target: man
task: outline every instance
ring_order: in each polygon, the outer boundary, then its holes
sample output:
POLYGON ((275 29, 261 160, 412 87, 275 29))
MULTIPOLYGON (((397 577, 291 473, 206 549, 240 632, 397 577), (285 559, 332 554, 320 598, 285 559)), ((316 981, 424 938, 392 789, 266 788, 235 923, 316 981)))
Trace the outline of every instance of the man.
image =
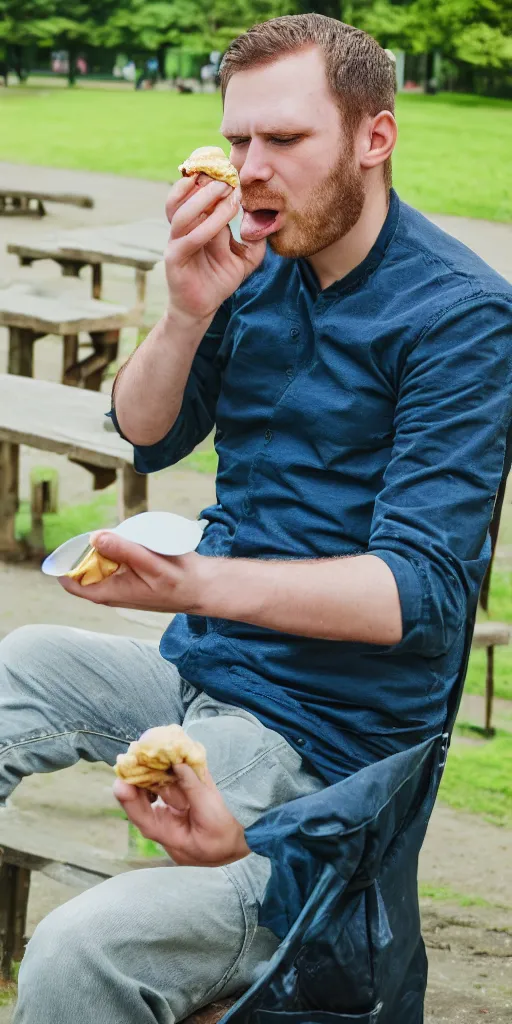
POLYGON ((218 503, 204 513, 209 523, 198 552, 169 560, 106 533, 96 537, 97 548, 127 569, 88 589, 63 579, 69 593, 98 603, 178 612, 157 650, 142 642, 48 627, 27 627, 3 641, 1 793, 6 796, 24 774, 67 766, 81 757, 113 763, 118 752, 149 727, 178 721, 207 748, 212 778, 204 785, 184 766, 164 805, 153 806, 144 792, 116 781, 115 794, 144 834, 164 844, 178 866, 117 877, 56 910, 36 929, 21 969, 17 1024, 174 1022, 213 998, 242 989, 277 946, 275 936, 258 925, 258 907, 268 879, 268 860, 249 853, 243 829, 267 809, 325 786, 442 731, 448 696, 460 667, 466 618, 475 602, 489 556, 488 527, 501 474, 511 410, 510 288, 478 258, 402 203, 391 189, 391 157, 396 137, 393 66, 384 51, 364 33, 318 15, 301 15, 258 25, 230 46, 222 67, 224 110, 222 129, 240 174, 245 249, 233 242, 228 226, 239 201, 227 185, 184 179, 172 187, 167 206, 170 234, 166 257, 169 308, 115 381, 113 418, 134 445, 137 468, 148 473, 178 461, 216 426, 218 503))

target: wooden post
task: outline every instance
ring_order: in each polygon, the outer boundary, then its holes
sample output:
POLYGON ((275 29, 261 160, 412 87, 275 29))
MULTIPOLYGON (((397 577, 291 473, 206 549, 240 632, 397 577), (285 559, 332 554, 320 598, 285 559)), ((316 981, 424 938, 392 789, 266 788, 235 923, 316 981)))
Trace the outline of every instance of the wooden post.
POLYGON ((92 264, 92 297, 96 299, 101 299, 102 293, 102 263, 92 264))
POLYGON ((30 883, 30 870, 11 864, 4 864, 0 862, 0 980, 7 982, 12 980, 12 966, 13 960, 21 960, 24 953, 26 920, 30 883))
POLYGON ((146 271, 136 267, 135 277, 136 283, 136 307, 143 310, 145 305, 146 289, 146 271))
POLYGON ((486 689, 485 712, 485 734, 488 738, 492 738, 495 734, 495 730, 492 725, 493 700, 494 696, 494 647, 489 645, 486 649, 486 663, 487 667, 486 676, 486 689))
POLYGON ((43 515, 47 513, 56 513, 58 509, 58 473, 56 469, 36 467, 31 471, 30 478, 31 529, 29 543, 32 553, 45 554, 44 538, 43 515))
POLYGON ((139 513, 147 511, 147 476, 144 474, 139 474, 134 470, 133 466, 127 465, 121 470, 122 478, 122 485, 120 491, 122 508, 120 510, 122 519, 128 518, 139 513))
POLYGON ((15 538, 15 519, 18 503, 19 455, 19 445, 6 441, 0 441, 0 553, 10 553, 19 550, 19 546, 15 538))
POLYGON ((29 377, 33 377, 33 348, 37 335, 29 329, 10 326, 9 333, 8 373, 29 377))
MULTIPOLYGON (((65 376, 70 367, 77 363, 78 359, 79 343, 79 335, 65 335, 63 338, 63 359, 62 382, 65 382, 65 376)), ((71 383, 68 380, 66 383, 71 383)))

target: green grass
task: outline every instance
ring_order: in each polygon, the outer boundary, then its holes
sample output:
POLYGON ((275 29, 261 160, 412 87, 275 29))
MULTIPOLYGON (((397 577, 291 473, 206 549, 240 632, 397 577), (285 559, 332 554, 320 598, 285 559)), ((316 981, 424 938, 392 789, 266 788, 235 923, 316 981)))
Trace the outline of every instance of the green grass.
POLYGON ((199 450, 186 457, 179 465, 182 467, 191 469, 197 472, 208 474, 216 474, 217 471, 218 459, 216 451, 212 448, 211 450, 199 450))
POLYGON ((455 903, 461 907, 499 907, 503 909, 510 909, 503 905, 494 903, 481 897, 469 894, 461 893, 448 886, 440 886, 430 883, 419 883, 419 895, 421 899, 429 899, 436 902, 449 903, 455 903))
MULTIPOLYGON (((58 513, 48 513, 43 516, 44 543, 46 551, 52 551, 61 544, 75 536, 107 526, 115 525, 116 519, 116 497, 115 492, 107 490, 88 503, 74 506, 63 506, 58 513)), ((19 540, 29 534, 31 525, 29 502, 22 502, 16 518, 16 535, 19 540)))
MULTIPOLYGON (((177 165, 195 146, 219 142, 218 128, 221 116, 220 96, 205 94, 181 96, 172 92, 122 91, 77 88, 73 90, 35 87, 12 87, 0 92, 0 122, 2 126, 2 159, 40 165, 99 171, 171 181, 177 177, 177 165)), ((512 104, 507 101, 449 94, 430 96, 401 94, 396 101, 400 138, 395 159, 395 183, 402 197, 423 210, 507 221, 512 220, 512 192, 509 167, 512 156, 512 104)))
POLYGON ((440 799, 455 809, 467 811, 481 816, 493 824, 512 827, 512 735, 506 732, 498 731, 494 739, 480 742, 457 742, 457 736, 474 736, 470 727, 461 724, 456 727, 455 738, 450 751, 440 791, 440 799))

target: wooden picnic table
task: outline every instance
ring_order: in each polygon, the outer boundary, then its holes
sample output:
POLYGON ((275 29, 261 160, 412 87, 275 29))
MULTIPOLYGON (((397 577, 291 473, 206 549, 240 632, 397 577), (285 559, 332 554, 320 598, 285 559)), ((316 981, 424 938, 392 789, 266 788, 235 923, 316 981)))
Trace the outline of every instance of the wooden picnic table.
POLYGON ((99 390, 105 369, 117 356, 120 330, 125 324, 133 322, 126 307, 74 294, 56 294, 33 282, 24 282, 0 290, 0 326, 5 326, 9 331, 8 373, 32 377, 33 369, 33 353, 35 341, 49 334, 61 335, 63 342, 63 383, 99 390), (79 336, 82 331, 89 334, 93 353, 85 359, 79 360, 79 336))
POLYGON ((102 489, 117 479, 120 490, 120 519, 147 510, 147 478, 135 472, 133 465, 133 447, 117 434, 103 430, 103 420, 110 407, 109 395, 70 387, 61 384, 8 374, 0 374, 0 554, 24 553, 25 549, 15 538, 15 518, 18 506, 19 464, 19 445, 25 445, 65 455, 71 461, 83 466, 94 475, 94 489, 102 489))
POLYGON ((71 192, 58 192, 2 187, 0 191, 0 215, 13 215, 44 216, 46 212, 44 204, 46 202, 69 204, 83 208, 93 208, 94 202, 91 196, 71 192))
POLYGON ((64 276, 78 276, 83 266, 92 266, 92 296, 99 299, 102 295, 102 267, 105 263, 135 267, 136 287, 136 303, 139 310, 144 307, 146 287, 146 274, 162 259, 168 237, 169 225, 162 217, 128 223, 101 227, 87 228, 53 234, 32 242, 11 243, 6 247, 9 253, 17 255, 21 266, 28 266, 40 259, 51 259, 60 265, 64 276))

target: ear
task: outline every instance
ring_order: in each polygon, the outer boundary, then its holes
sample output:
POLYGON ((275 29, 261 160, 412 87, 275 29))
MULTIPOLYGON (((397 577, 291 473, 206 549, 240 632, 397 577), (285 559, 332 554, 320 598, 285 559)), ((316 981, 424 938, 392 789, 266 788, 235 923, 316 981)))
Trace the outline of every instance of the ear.
POLYGON ((384 163, 391 157, 397 138, 397 126, 394 116, 388 111, 382 111, 375 117, 367 122, 361 143, 360 154, 360 166, 365 169, 370 169, 384 163))

